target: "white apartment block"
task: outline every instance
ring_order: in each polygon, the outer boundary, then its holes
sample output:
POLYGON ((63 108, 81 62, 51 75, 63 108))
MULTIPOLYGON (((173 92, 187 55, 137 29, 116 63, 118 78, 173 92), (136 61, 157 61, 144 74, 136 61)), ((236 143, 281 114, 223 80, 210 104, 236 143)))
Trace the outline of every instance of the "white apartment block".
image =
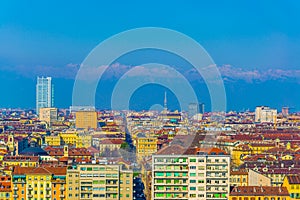
POLYGON ((189 155, 191 154, 173 155, 156 154, 152 156, 152 200, 178 199, 191 200, 214 200, 218 200, 216 199, 224 200, 229 198, 230 186, 229 180, 230 174, 230 155, 227 155, 226 152, 216 148, 204 149, 196 149, 195 154, 189 155))

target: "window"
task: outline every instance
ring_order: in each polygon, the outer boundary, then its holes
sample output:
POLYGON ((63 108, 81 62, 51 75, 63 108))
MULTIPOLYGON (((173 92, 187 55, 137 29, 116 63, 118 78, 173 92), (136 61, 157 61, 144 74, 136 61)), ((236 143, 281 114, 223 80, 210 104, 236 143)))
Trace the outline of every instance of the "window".
POLYGON ((190 173, 190 177, 195 177, 196 175, 196 173, 190 173))
POLYGON ((196 187, 190 187, 191 192, 192 191, 195 191, 196 189, 196 187))

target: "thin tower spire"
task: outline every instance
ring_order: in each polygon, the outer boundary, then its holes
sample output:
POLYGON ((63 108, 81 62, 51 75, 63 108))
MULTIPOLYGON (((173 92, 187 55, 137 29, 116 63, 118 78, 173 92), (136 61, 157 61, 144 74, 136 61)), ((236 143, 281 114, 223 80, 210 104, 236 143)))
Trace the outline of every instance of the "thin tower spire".
POLYGON ((164 110, 167 111, 167 92, 165 90, 164 99, 164 110))

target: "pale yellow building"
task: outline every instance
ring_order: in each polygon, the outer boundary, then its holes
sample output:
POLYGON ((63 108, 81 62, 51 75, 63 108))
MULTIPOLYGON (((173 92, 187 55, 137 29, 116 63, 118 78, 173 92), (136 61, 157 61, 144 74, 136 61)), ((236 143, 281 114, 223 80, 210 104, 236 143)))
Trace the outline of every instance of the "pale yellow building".
POLYGON ((58 109, 56 108, 40 108, 39 115, 39 119, 42 121, 48 122, 47 123, 50 127, 51 125, 51 124, 56 121, 57 121, 57 117, 58 109))
POLYGON ((76 128, 91 129, 96 129, 98 127, 97 116, 97 112, 95 111, 77 111, 75 114, 76 118, 75 122, 76 128))
POLYGON ((54 146, 60 146, 61 144, 61 138, 58 134, 57 136, 45 136, 45 142, 47 145, 54 146))
POLYGON ((147 156, 151 156, 153 154, 157 152, 157 138, 153 137, 140 137, 142 138, 137 138, 136 148, 137 156, 140 160, 143 157, 147 156))
POLYGON ((58 135, 52 136, 45 136, 45 143, 50 146, 58 146, 66 144, 69 145, 74 146, 77 148, 87 148, 91 146, 92 144, 92 136, 88 134, 73 132, 69 132, 65 133, 59 133, 58 135))

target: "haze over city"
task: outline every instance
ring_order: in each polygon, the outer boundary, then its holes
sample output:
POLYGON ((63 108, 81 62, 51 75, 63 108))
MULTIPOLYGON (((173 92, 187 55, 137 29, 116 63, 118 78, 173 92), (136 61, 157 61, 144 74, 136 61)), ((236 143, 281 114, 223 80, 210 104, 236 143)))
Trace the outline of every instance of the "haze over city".
POLYGON ((251 1, 196 1, 166 1, 107 1, 9 0, 0 2, 0 200, 300 200, 300 22, 299 17, 300 1, 255 0, 251 1))
MULTIPOLYGON (((179 1, 165 2, 156 1, 145 3, 136 1, 130 2, 105 2, 91 1, 87 4, 82 2, 63 2, 57 1, 45 2, 33 1, 29 3, 21 1, 7 1, 1 3, 0 12, 0 79, 2 95, 0 102, 1 107, 35 108, 35 88, 37 76, 52 76, 55 87, 55 107, 68 108, 72 103, 71 99, 74 80, 80 65, 89 52, 102 41, 115 34, 129 29, 143 27, 163 27, 179 31, 189 36, 202 45, 215 62, 222 74, 226 90, 228 110, 254 110, 256 105, 268 105, 278 109, 284 106, 288 106, 296 111, 300 109, 299 100, 299 82, 300 76, 298 56, 300 52, 300 33, 298 15, 300 4, 295 1, 288 1, 284 4, 279 1, 257 1, 249 3, 237 1, 223 2, 194 2, 187 3, 179 1)), ((165 88, 157 85, 147 85, 136 91, 131 100, 131 108, 137 110, 149 109, 153 104, 162 104, 165 88)), ((115 69, 107 72, 98 87, 96 98, 96 107, 100 109, 109 109, 113 86, 118 78, 118 66, 115 69)), ((194 88, 199 91, 198 96, 201 102, 205 102, 207 109, 210 110, 210 97, 204 83, 189 74, 187 76, 194 88)), ((140 65, 144 61, 137 52, 136 56, 124 56, 115 61, 122 69, 140 65)), ((180 59, 170 58, 164 63, 179 68, 184 68, 188 65, 180 59)), ((169 95, 170 109, 174 110, 179 108, 176 98, 170 91, 169 95)), ((159 61, 159 53, 155 52, 146 53, 159 61)))

